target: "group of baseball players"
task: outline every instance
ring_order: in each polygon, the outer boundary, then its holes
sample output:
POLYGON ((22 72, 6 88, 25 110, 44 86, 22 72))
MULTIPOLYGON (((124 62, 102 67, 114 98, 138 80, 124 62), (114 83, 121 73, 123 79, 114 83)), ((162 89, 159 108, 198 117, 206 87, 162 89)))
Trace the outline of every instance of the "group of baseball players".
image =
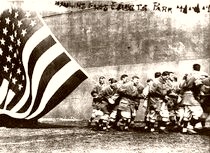
POLYGON ((119 81, 114 78, 108 78, 109 84, 106 84, 106 78, 103 76, 99 77, 99 83, 95 85, 90 95, 93 97, 92 108, 92 114, 88 124, 92 126, 97 125, 102 126, 101 130, 109 130, 113 129, 128 130, 135 127, 135 120, 136 114, 141 105, 145 110, 144 113, 144 130, 150 132, 168 133, 171 131, 178 131, 185 133, 194 134, 198 132, 195 127, 199 122, 201 126, 200 128, 205 128, 206 120, 210 112, 210 78, 208 74, 200 71, 201 67, 200 64, 193 64, 193 70, 186 74, 179 81, 174 72, 166 71, 162 72, 154 72, 154 78, 148 79, 144 85, 140 83, 140 78, 137 76, 132 76, 130 80, 127 74, 122 74, 119 81), (105 124, 98 124, 101 122, 105 124), (119 128, 122 126, 123 124, 123 128, 119 128))

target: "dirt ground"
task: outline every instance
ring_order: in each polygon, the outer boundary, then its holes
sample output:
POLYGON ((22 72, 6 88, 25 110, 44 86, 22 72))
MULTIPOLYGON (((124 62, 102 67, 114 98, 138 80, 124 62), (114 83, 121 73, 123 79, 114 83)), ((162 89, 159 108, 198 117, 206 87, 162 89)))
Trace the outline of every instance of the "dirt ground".
POLYGON ((168 134, 163 134, 155 133, 155 134, 143 132, 141 128, 136 128, 135 130, 127 132, 117 131, 111 131, 107 132, 103 131, 97 131, 93 130, 86 126, 85 122, 76 123, 70 122, 54 122, 53 124, 49 123, 40 123, 37 127, 31 128, 10 128, 0 127, 0 152, 6 153, 10 152, 44 152, 42 153, 53 152, 57 153, 60 152, 85 153, 152 153, 210 153, 210 129, 207 130, 195 135, 188 135, 177 132, 172 132, 168 134))

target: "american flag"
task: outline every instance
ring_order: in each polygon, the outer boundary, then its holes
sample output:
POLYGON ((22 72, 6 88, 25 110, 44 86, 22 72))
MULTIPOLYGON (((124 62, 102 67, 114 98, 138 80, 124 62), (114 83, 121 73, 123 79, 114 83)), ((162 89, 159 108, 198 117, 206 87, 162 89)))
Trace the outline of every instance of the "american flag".
POLYGON ((75 89, 82 82, 87 78, 87 74, 73 58, 72 58, 58 41, 37 13, 23 10, 19 8, 11 8, 6 10, 0 14, 0 113, 18 119, 38 119, 50 111, 75 89))

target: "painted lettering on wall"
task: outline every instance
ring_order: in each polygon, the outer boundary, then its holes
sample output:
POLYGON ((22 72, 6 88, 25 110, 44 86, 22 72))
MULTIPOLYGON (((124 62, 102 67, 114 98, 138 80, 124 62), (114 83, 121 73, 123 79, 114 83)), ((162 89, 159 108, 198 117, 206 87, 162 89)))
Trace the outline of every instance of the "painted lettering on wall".
POLYGON ((122 11, 143 11, 145 12, 149 10, 151 11, 166 12, 171 13, 175 10, 174 9, 178 10, 183 13, 186 14, 189 12, 192 12, 199 13, 202 11, 206 12, 210 12, 210 4, 208 5, 202 6, 199 4, 198 4, 194 6, 185 5, 181 5, 177 4, 176 8, 171 8, 173 7, 163 5, 160 3, 154 1, 150 7, 150 9, 149 9, 148 4, 135 4, 120 3, 108 1, 109 2, 100 1, 102 2, 96 1, 97 2, 81 1, 74 2, 72 1, 55 1, 55 5, 72 9, 82 9, 80 10, 89 9, 107 11, 111 10, 122 11))

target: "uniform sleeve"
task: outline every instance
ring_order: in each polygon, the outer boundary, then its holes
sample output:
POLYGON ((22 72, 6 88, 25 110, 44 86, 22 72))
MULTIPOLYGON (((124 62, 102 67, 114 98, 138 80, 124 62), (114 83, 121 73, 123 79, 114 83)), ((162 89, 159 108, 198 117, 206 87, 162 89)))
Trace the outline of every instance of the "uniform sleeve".
POLYGON ((127 92, 126 87, 125 85, 122 85, 118 88, 117 93, 120 95, 126 95, 127 92))
POLYGON ((144 86, 141 84, 140 83, 137 87, 138 93, 142 94, 144 89, 144 86))
POLYGON ((108 86, 104 87, 100 90, 98 97, 102 100, 104 100, 109 98, 112 96, 109 94, 113 94, 110 92, 110 87, 108 86))
POLYGON ((91 92, 91 96, 94 97, 98 94, 95 87, 94 87, 91 92))
POLYGON ((201 87, 201 91, 205 94, 210 94, 210 86, 202 85, 201 87))
POLYGON ((158 97, 163 98, 165 97, 166 93, 164 93, 158 83, 153 82, 150 87, 149 92, 150 96, 154 96, 158 97))
POLYGON ((204 85, 209 86, 210 86, 210 77, 203 79, 202 82, 204 85))
POLYGON ((180 89, 184 91, 189 90, 191 90, 194 86, 195 81, 195 77, 191 76, 188 75, 183 81, 180 85, 180 89))
POLYGON ((149 91, 150 94, 155 94, 158 88, 158 87, 157 83, 153 82, 150 86, 149 91))
POLYGON ((92 97, 96 97, 99 93, 99 92, 101 89, 102 88, 98 86, 100 85, 94 85, 96 86, 92 89, 91 93, 92 97))
POLYGON ((182 80, 179 85, 179 88, 182 89, 187 87, 187 83, 186 80, 182 80))
POLYGON ((120 88, 119 86, 118 93, 121 97, 125 97, 131 99, 138 94, 137 91, 138 90, 133 90, 133 84, 123 84, 120 88))
POLYGON ((103 88, 98 94, 98 98, 101 99, 105 96, 105 90, 103 88))
POLYGON ((195 77, 190 77, 187 81, 187 85, 189 89, 193 88, 195 80, 195 77))
POLYGON ((148 85, 143 89, 142 93, 144 97, 147 97, 149 94, 149 85, 148 85))

